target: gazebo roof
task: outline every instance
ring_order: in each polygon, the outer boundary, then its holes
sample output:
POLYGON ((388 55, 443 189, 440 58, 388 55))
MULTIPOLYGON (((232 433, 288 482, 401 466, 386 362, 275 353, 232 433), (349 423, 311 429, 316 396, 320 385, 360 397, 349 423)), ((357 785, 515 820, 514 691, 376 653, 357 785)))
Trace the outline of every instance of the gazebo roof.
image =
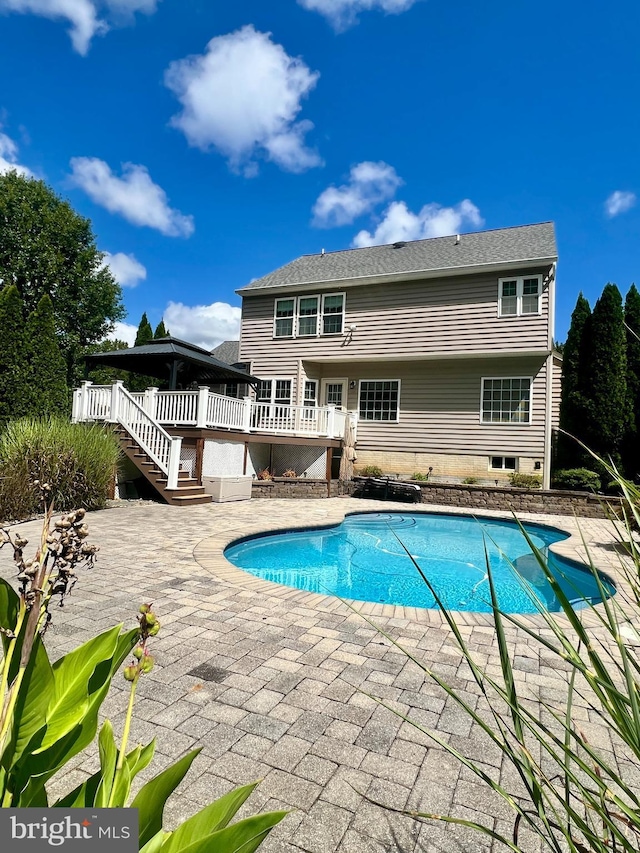
POLYGON ((170 389, 174 389, 178 383, 183 386, 196 382, 201 384, 225 382, 241 382, 251 384, 257 383, 258 379, 250 375, 245 371, 214 358, 207 350, 185 341, 172 337, 151 340, 146 344, 125 349, 87 355, 85 359, 87 366, 102 365, 152 377, 169 382, 170 389))

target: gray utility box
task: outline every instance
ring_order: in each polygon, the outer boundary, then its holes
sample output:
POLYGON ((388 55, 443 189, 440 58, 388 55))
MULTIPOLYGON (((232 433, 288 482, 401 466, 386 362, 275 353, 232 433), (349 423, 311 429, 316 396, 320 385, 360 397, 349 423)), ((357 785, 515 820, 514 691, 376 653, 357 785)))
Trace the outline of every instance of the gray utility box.
POLYGON ((206 493, 211 495, 214 502, 222 502, 244 500, 251 499, 252 481, 252 476, 229 476, 202 477, 202 484, 206 493))

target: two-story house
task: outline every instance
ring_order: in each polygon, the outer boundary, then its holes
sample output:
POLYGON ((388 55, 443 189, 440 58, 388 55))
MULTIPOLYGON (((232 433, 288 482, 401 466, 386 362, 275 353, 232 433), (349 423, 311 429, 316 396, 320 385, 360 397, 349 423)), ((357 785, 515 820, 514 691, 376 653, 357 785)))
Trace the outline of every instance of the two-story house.
POLYGON ((558 398, 559 372, 553 357, 554 293, 557 253, 552 222, 532 225, 304 256, 238 290, 243 300, 239 359, 260 379, 256 400, 275 405, 330 405, 358 412, 357 449, 358 467, 375 463, 387 471, 409 475, 417 471, 443 476, 505 479, 510 471, 542 474, 544 486, 549 486, 552 429, 558 398))

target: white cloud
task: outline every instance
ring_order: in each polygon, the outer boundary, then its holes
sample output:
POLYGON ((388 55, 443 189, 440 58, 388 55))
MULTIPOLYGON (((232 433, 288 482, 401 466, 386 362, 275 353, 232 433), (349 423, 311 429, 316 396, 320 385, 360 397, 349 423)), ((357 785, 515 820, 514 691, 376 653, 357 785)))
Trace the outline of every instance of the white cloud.
POLYGON ((381 161, 377 162, 364 161, 351 168, 348 182, 338 187, 331 186, 324 190, 318 198, 313 209, 313 224, 318 227, 326 227, 339 226, 351 223, 358 217, 371 211, 377 205, 393 197, 397 189, 403 182, 393 167, 381 161))
POLYGON ((182 111, 173 117, 171 123, 185 134, 189 144, 206 151, 215 146, 228 160, 232 168, 251 176, 257 172, 256 158, 262 156, 290 172, 300 172, 322 164, 319 154, 305 145, 305 134, 314 126, 308 121, 296 121, 303 99, 315 87, 319 74, 311 71, 302 59, 288 56, 283 47, 271 41, 269 33, 258 32, 250 25, 229 34, 213 38, 202 55, 195 55, 173 62, 165 73, 165 83, 182 104, 182 111))
POLYGON ((141 280, 145 280, 147 276, 147 270, 132 254, 118 253, 112 254, 105 251, 102 266, 108 266, 116 281, 123 287, 135 287, 141 280))
POLYGON ((0 131, 0 175, 13 170, 26 177, 33 177, 33 173, 26 167, 18 163, 18 148, 15 142, 8 136, 0 131))
POLYGON ((85 191, 93 201, 113 213, 119 214, 134 225, 152 227, 167 236, 190 236, 194 230, 193 217, 184 215, 178 211, 169 207, 166 193, 162 188, 153 182, 145 166, 128 163, 123 165, 123 174, 121 178, 114 174, 108 164, 97 158, 77 157, 71 160, 72 182, 85 191))
POLYGON ((427 204, 417 214, 410 211, 404 202, 393 202, 387 209, 382 219, 373 233, 363 230, 358 233, 353 241, 353 245, 358 248, 375 245, 379 245, 401 241, 408 241, 449 235, 457 233, 465 226, 470 225, 478 228, 484 222, 477 207, 470 200, 466 199, 452 207, 443 207, 436 203, 427 204))
POLYGON ((188 306, 178 302, 169 302, 163 317, 165 325, 170 331, 171 335, 210 350, 225 340, 234 340, 239 338, 241 309, 222 302, 215 302, 209 305, 188 306))
POLYGON ((116 322, 113 331, 105 337, 109 340, 118 340, 126 342, 130 346, 134 345, 138 329, 138 327, 131 324, 120 322, 116 322))
POLYGON ((356 23, 360 12, 377 9, 389 14, 399 14, 411 8, 419 0, 298 0, 299 5, 311 11, 316 11, 322 14, 329 20, 336 30, 341 31, 356 23))
POLYGON ((627 191, 621 191, 619 190, 612 193, 605 201, 605 211, 607 216, 612 218, 631 209, 636 204, 637 200, 635 193, 627 191))
POLYGON ((82 55, 86 55, 93 37, 97 35, 104 35, 110 28, 110 22, 121 23, 129 23, 136 12, 151 13, 156 11, 157 0, 0 0, 0 11, 32 14, 54 20, 67 20, 70 25, 69 33, 74 49, 82 55), (101 10, 105 12, 108 20, 98 17, 101 10))

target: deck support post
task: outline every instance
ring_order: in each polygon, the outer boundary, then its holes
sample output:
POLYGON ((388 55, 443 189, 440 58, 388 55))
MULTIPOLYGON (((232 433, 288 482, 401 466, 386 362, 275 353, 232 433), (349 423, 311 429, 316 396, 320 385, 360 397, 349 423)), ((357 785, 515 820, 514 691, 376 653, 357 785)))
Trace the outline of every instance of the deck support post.
POLYGON ((178 478, 180 467, 180 456, 182 440, 182 437, 172 437, 169 457, 167 481, 167 489, 176 489, 178 484, 178 478))
POLYGON ((144 390, 144 396, 143 407, 145 411, 151 418, 155 419, 157 412, 157 400, 158 388, 154 386, 151 386, 144 390))
POLYGON ((243 417, 242 419, 243 423, 242 428, 244 432, 250 432, 251 424, 251 407, 252 401, 250 397, 244 397, 243 400, 244 407, 243 412, 243 417))
POLYGON ((119 419, 119 412, 120 392, 123 385, 122 380, 118 380, 112 383, 111 390, 110 410, 109 413, 108 421, 112 423, 117 423, 119 419))
POLYGON ((206 428, 207 424, 207 414, 209 391, 209 386, 198 386, 198 395, 196 417, 196 426, 199 428, 206 428))
POLYGON ((80 390, 80 396, 78 418, 80 421, 84 422, 88 420, 89 403, 89 389, 92 384, 92 381, 83 381, 80 390))
POLYGON ((335 438, 335 406, 327 406, 327 438, 335 438))

